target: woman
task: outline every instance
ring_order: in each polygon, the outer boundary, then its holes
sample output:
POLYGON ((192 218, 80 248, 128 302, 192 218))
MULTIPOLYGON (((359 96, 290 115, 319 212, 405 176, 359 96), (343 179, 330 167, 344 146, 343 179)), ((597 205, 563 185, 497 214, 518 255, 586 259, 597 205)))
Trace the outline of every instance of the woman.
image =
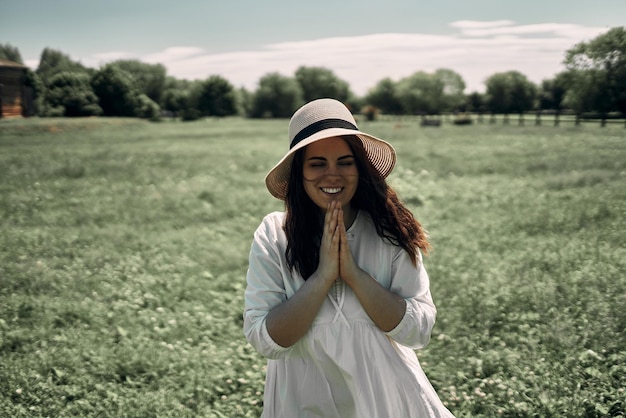
POLYGON ((263 417, 287 417, 452 417, 451 413, 443 406, 421 368, 413 350, 424 347, 429 340, 436 313, 429 289, 429 280, 420 255, 429 248, 425 232, 384 181, 395 165, 396 157, 393 147, 384 141, 359 131, 349 110, 340 102, 330 99, 319 99, 305 105, 292 116, 289 128, 290 150, 266 176, 266 185, 271 195, 285 201, 286 211, 268 214, 255 233, 250 255, 245 296, 244 332, 249 342, 268 359, 263 417))

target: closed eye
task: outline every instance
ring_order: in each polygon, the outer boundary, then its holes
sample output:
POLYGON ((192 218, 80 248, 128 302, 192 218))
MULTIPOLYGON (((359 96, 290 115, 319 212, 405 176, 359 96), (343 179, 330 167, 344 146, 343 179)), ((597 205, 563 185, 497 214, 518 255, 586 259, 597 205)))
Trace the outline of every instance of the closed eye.
POLYGON ((354 156, 352 155, 346 155, 339 158, 338 159, 338 165, 345 166, 350 166, 354 164, 355 162, 354 156))

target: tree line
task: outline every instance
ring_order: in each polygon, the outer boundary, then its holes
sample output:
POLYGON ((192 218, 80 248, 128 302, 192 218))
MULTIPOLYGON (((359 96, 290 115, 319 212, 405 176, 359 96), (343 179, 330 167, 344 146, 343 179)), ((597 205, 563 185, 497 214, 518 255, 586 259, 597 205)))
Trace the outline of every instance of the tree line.
MULTIPOLYGON (((463 112, 509 114, 548 110, 558 114, 567 108, 579 115, 592 111, 605 118, 612 112, 626 115, 626 31, 624 27, 615 27, 587 42, 578 43, 565 52, 565 70, 538 84, 533 83, 523 74, 517 71, 495 73, 485 80, 485 93, 473 92, 465 95, 465 82, 459 74, 449 69, 439 69, 431 73, 419 71, 398 81, 387 78, 381 80, 362 97, 358 97, 351 90, 348 82, 338 77, 328 68, 301 65, 292 77, 272 72, 261 77, 255 91, 235 87, 224 76, 212 75, 203 80, 183 80, 168 75, 163 65, 146 63, 135 60, 116 60, 97 69, 86 67, 60 51, 48 48, 43 50, 37 70, 27 69, 24 82, 34 91, 36 113, 40 116, 123 116, 157 119, 165 114, 192 120, 209 116, 223 117, 236 115, 257 118, 287 118, 304 102, 323 97, 331 97, 344 102, 355 111, 373 115, 379 113, 395 115, 432 115, 447 112, 463 112)), ((0 57, 23 64, 19 49, 9 44, 0 44, 0 57)))

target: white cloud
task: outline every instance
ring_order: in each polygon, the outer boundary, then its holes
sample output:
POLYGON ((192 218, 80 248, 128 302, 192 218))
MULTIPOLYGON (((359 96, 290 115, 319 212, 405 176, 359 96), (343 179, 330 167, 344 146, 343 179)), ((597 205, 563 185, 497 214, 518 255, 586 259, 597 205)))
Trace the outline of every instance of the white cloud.
POLYGON ((203 54, 205 51, 204 49, 197 47, 193 47, 177 46, 167 48, 163 51, 148 55, 143 57, 143 61, 150 63, 157 63, 174 62, 187 59, 196 56, 203 54))
POLYGON ((114 60, 118 59, 127 58, 130 54, 130 53, 123 51, 111 51, 113 52, 100 53, 94 54, 90 57, 101 60, 106 61, 114 60))
POLYGON ((511 26, 515 24, 515 22, 510 20, 486 21, 476 21, 462 20, 450 23, 450 27, 456 27, 462 29, 482 29, 498 27, 505 26, 511 26))
MULTIPOLYGON (((563 69, 562 63, 565 51, 579 42, 593 38, 608 29, 568 24, 549 24, 517 25, 509 19, 489 22, 463 21, 452 22, 449 26, 458 30, 446 35, 391 33, 329 38, 271 44, 257 50, 210 54, 196 46, 180 46, 167 48, 162 51, 136 58, 153 63, 163 63, 169 74, 178 78, 203 79, 211 75, 222 75, 235 85, 254 90, 260 78, 271 71, 290 76, 301 65, 327 67, 350 84, 354 92, 361 95, 383 78, 388 77, 396 80, 418 71, 431 72, 439 68, 449 68, 461 74, 467 85, 466 92, 484 91, 484 79, 497 72, 517 70, 535 82, 551 77, 563 69)), ((82 62, 101 62, 121 58, 130 58, 128 53, 115 52, 95 55, 82 62)))
POLYGON ((25 65, 34 71, 38 67, 39 61, 39 59, 28 59, 24 60, 24 65, 25 65))
MULTIPOLYGON (((451 26, 460 28, 463 35, 473 37, 483 37, 503 35, 517 35, 528 36, 541 35, 549 37, 558 37, 580 39, 596 36, 607 29, 603 28, 588 27, 572 24, 558 24, 552 23, 521 25, 518 26, 505 24, 491 25, 481 25, 481 22, 460 21, 462 22, 453 22, 451 26)), ((502 22, 510 22, 508 21, 499 21, 502 22)))
POLYGON ((113 51, 109 52, 94 54, 87 58, 80 61, 85 65, 91 67, 98 67, 107 63, 113 61, 121 59, 131 59, 134 57, 131 53, 123 51, 113 51))

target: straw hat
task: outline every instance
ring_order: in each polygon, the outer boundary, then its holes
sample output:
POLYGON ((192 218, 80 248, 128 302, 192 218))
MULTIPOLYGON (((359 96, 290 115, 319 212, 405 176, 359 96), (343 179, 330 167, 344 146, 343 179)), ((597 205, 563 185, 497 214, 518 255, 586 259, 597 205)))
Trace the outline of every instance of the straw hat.
POLYGON ((265 179, 267 188, 274 197, 284 200, 286 196, 292 161, 296 151, 305 147, 313 142, 332 137, 347 135, 354 135, 360 139, 369 160, 383 178, 387 177, 394 167, 396 160, 396 154, 394 148, 388 143, 369 134, 359 131, 353 116, 343 103, 333 99, 317 99, 306 104, 296 111, 290 120, 289 129, 289 138, 290 148, 286 155, 270 170, 265 179))

